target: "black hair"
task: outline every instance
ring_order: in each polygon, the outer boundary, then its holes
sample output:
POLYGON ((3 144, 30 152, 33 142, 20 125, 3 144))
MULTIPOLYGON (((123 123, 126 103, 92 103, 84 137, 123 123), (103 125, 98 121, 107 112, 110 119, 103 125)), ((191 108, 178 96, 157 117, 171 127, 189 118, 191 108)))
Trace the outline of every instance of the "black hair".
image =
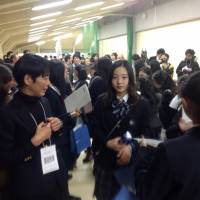
POLYGON ((116 95, 116 93, 112 85, 112 81, 114 72, 117 68, 122 67, 124 67, 127 71, 129 79, 128 90, 129 99, 132 104, 136 104, 138 100, 138 95, 136 91, 136 86, 134 78, 134 74, 133 70, 131 66, 128 62, 127 60, 117 60, 112 66, 110 73, 108 82, 108 86, 107 95, 105 97, 105 102, 108 106, 110 104, 113 98, 113 94, 116 95))
POLYGON ((5 86, 8 83, 12 80, 12 73, 5 65, 1 64, 0 65, 0 105, 4 104, 5 102, 6 96, 8 95, 8 91, 6 91, 5 86))
POLYGON ((150 77, 152 76, 152 72, 150 68, 151 67, 143 66, 145 67, 141 67, 139 70, 139 73, 141 71, 145 73, 150 77))
POLYGON ((7 54, 7 58, 11 58, 10 57, 13 53, 13 51, 8 51, 7 54))
POLYGON ((118 54, 116 52, 113 52, 112 54, 115 58, 116 60, 118 56, 118 54))
POLYGON ((176 87, 175 83, 168 73, 165 72, 161 70, 157 71, 152 75, 152 80, 154 80, 157 84, 161 85, 161 92, 164 92, 166 90, 171 90, 172 94, 174 94, 175 96, 176 92, 176 87))
POLYGON ((53 61, 49 61, 50 71, 50 82, 59 89, 60 92, 63 98, 65 98, 68 94, 68 92, 65 86, 66 86, 66 81, 64 77, 64 73, 65 69, 64 63, 60 61, 55 60, 53 61))
POLYGON ((12 54, 10 57, 10 63, 13 63, 14 59, 16 59, 17 55, 16 54, 12 54))
POLYGON ((193 56, 195 55, 195 51, 192 49, 187 49, 185 53, 185 55, 190 54, 193 56))
POLYGON ((142 58, 137 54, 133 54, 132 56, 132 60, 137 61, 135 60, 140 60, 142 58))
POLYGON ((34 82, 38 76, 49 76, 50 71, 48 63, 48 61, 42 57, 37 55, 30 54, 26 54, 20 58, 15 65, 14 69, 13 70, 13 75, 15 79, 18 84, 19 88, 23 87, 24 85, 24 79, 25 75, 30 75, 32 78, 34 82))
POLYGON ((112 61, 106 57, 102 57, 102 59, 101 57, 96 65, 95 64, 96 70, 96 74, 102 78, 106 86, 107 86, 110 72, 112 65, 112 61))
POLYGON ((23 51, 23 54, 26 54, 30 53, 30 50, 26 49, 23 51))
POLYGON ((78 80, 80 80, 85 81, 87 78, 87 74, 85 70, 86 69, 81 68, 83 69, 78 70, 78 74, 77 77, 78 75, 78 80))
POLYGON ((65 62, 68 62, 69 59, 70 61, 71 55, 69 54, 65 56, 65 62))
POLYGON ((196 122, 197 120, 199 124, 200 122, 200 72, 195 72, 195 73, 191 75, 187 81, 185 83, 181 89, 181 96, 190 100, 191 104, 190 113, 191 114, 193 119, 195 119, 196 122))
POLYGON ((166 53, 164 52, 166 51, 162 48, 161 48, 157 50, 157 55, 162 54, 166 53))
POLYGON ((107 54, 103 57, 108 57, 106 58, 111 59, 111 56, 108 54, 107 54))
POLYGON ((92 63, 96 62, 94 59, 95 56, 98 56, 99 58, 99 54, 97 53, 93 53, 91 57, 91 62, 94 62, 92 63))
POLYGON ((156 71, 160 71, 161 69, 160 64, 157 60, 154 60, 150 61, 149 65, 150 65, 152 73, 152 74, 156 72, 156 71))

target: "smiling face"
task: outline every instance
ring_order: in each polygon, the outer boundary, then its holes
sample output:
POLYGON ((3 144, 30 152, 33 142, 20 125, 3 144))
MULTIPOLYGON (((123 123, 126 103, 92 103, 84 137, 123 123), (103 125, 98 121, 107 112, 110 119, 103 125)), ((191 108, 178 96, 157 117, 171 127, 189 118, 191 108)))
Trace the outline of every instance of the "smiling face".
POLYGON ((112 86, 116 92, 117 96, 123 97, 123 96, 127 94, 128 89, 129 79, 128 73, 125 67, 121 66, 119 67, 118 67, 114 70, 112 80, 112 86))
POLYGON ((42 75, 36 78, 35 81, 34 81, 30 75, 25 75, 24 79, 25 85, 23 89, 24 93, 30 96, 35 96, 40 97, 45 95, 46 91, 47 90, 50 83, 49 78, 49 76, 45 76, 43 77, 42 75))

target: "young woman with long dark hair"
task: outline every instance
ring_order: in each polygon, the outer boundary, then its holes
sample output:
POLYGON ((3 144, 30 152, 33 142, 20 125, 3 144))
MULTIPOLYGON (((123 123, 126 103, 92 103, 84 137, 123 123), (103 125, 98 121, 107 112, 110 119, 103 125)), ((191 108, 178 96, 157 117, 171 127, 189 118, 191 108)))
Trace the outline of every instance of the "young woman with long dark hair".
POLYGON ((98 200, 111 200, 117 193, 120 187, 114 175, 116 169, 130 164, 132 150, 131 145, 122 142, 122 137, 128 130, 133 137, 138 137, 142 135, 148 136, 148 127, 149 116, 148 112, 149 108, 147 101, 142 98, 137 94, 136 89, 133 72, 132 68, 126 60, 119 60, 113 64, 108 81, 108 88, 106 93, 99 97, 95 106, 94 117, 95 115, 95 132, 94 136, 95 150, 95 161, 96 165, 95 176, 95 195, 98 200), (116 126, 117 122, 119 126, 116 126))

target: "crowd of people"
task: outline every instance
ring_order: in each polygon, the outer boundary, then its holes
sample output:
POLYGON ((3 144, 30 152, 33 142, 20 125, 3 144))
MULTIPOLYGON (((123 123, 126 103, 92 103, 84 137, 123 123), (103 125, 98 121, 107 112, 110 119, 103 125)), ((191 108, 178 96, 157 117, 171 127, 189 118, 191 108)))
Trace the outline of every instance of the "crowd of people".
POLYGON ((98 54, 89 55, 85 57, 79 52, 75 52, 73 56, 68 54, 58 59, 38 56, 26 50, 21 57, 11 51, 1 60, 0 67, 0 199, 5 200, 65 200, 82 199, 70 194, 68 182, 72 175, 69 173, 75 166, 79 155, 72 153, 70 133, 80 119, 87 124, 92 142, 92 146, 87 149, 83 163, 94 161, 93 172, 95 178, 94 195, 97 200, 116 200, 121 190, 125 187, 132 200, 163 200, 168 199, 173 200, 196 199, 200 198, 199 188, 200 180, 198 159, 200 155, 199 135, 200 117, 200 77, 199 66, 196 60, 194 50, 190 49, 186 50, 184 59, 177 67, 176 72, 178 77, 177 81, 173 80, 175 70, 173 65, 169 63, 169 56, 162 47, 153 58, 147 58, 145 51, 141 55, 133 54, 133 65, 115 52, 100 58, 98 54), (70 113, 66 109, 64 101, 73 91, 79 89, 82 85, 87 85, 91 97, 92 111, 87 113, 82 109, 77 109, 70 113), (152 139, 158 141, 165 140, 156 148, 149 145, 146 139, 152 139), (118 177, 121 172, 125 182, 118 177))

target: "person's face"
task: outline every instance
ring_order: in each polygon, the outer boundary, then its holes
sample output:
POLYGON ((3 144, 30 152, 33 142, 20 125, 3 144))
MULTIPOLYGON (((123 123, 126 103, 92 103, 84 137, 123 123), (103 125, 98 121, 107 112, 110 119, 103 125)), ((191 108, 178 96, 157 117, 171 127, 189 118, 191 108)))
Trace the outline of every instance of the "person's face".
POLYGON ((85 65, 90 65, 90 63, 91 63, 89 58, 86 58, 85 61, 85 65))
POLYGON ((193 56, 190 54, 186 54, 186 60, 190 60, 189 61, 193 59, 193 56))
POLYGON ((91 69, 90 72, 91 77, 93 77, 96 71, 95 69, 91 69))
POLYGON ((128 72, 127 72, 126 68, 122 67, 119 67, 115 69, 113 73, 112 84, 112 86, 116 92, 117 95, 120 96, 124 96, 127 92, 128 88, 129 80, 128 72))
POLYGON ((81 64, 81 61, 79 57, 74 57, 74 64, 81 64))
POLYGON ((43 77, 42 75, 36 78, 34 82, 32 78, 30 75, 25 75, 25 76, 24 80, 25 84, 24 88, 27 94, 31 96, 35 96, 39 97, 44 96, 47 90, 50 83, 49 78, 49 76, 45 76, 43 77))
POLYGON ((163 55, 160 57, 160 60, 165 63, 167 63, 168 59, 167 56, 163 55))
POLYGON ((97 61, 98 61, 99 58, 98 55, 95 55, 94 60, 97 61))

